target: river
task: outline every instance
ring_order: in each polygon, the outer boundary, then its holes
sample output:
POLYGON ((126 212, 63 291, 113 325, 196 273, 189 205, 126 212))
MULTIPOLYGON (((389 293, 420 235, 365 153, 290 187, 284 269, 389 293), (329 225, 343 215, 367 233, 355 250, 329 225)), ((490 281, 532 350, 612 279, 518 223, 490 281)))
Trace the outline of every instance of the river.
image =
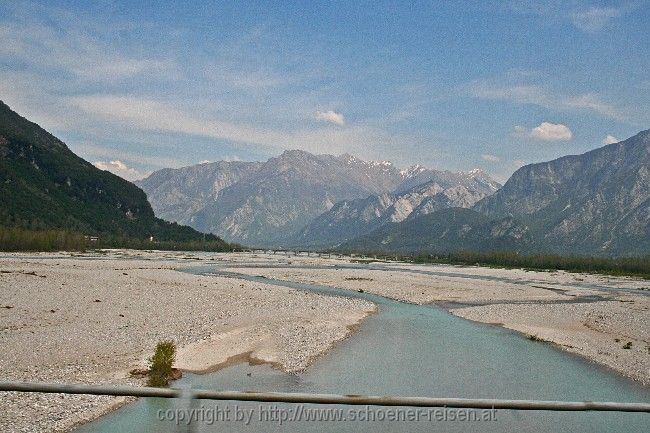
MULTIPOLYGON (((474 323, 451 315, 441 308, 403 303, 376 295, 322 286, 276 280, 220 271, 217 266, 202 266, 184 269, 188 272, 207 274, 213 273, 331 295, 362 298, 378 305, 378 312, 364 320, 357 333, 338 344, 301 374, 286 374, 267 365, 252 366, 240 364, 206 375, 187 374, 173 386, 214 389, 445 397, 650 402, 650 389, 620 376, 606 369, 544 343, 530 341, 518 334, 499 327, 474 323)), ((200 432, 273 432, 277 431, 314 432, 324 431, 353 432, 439 431, 456 432, 647 432, 650 419, 647 414, 599 412, 498 411, 494 414, 478 413, 479 421, 451 421, 452 416, 463 416, 451 409, 425 409, 402 422, 389 421, 388 408, 371 407, 307 406, 229 402, 200 401, 194 405, 194 416, 203 419, 193 427, 200 432), (305 416, 345 417, 347 420, 305 421, 305 416), (282 417, 295 417, 300 410, 303 421, 282 421, 282 417), (316 414, 311 411, 316 407, 337 410, 316 414), (238 415, 250 414, 250 423, 235 419, 238 415), (349 421, 351 416, 365 420, 349 421)), ((186 402, 146 398, 137 401, 80 428, 76 432, 169 432, 184 431, 174 422, 188 415, 186 402)), ((408 417, 408 408, 393 409, 394 417, 408 417)))

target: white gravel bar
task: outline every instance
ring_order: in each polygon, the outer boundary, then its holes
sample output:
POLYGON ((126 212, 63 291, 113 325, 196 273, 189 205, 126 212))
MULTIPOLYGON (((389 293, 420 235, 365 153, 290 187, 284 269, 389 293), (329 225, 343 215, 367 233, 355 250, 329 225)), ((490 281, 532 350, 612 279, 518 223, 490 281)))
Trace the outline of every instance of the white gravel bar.
MULTIPOLYGON (((131 369, 144 367, 157 342, 166 339, 173 339, 179 347, 176 368, 204 373, 238 361, 267 362, 289 372, 301 371, 338 341, 345 338, 364 317, 375 310, 374 304, 361 300, 319 295, 277 286, 221 277, 193 275, 176 271, 177 267, 228 259, 228 255, 153 252, 112 251, 102 254, 10 254, 0 259, 0 380, 61 382, 105 384, 143 384, 142 379, 132 379, 128 373, 131 369)), ((95 418, 125 403, 125 398, 78 395, 3 393, 1 397, 0 431, 25 432, 62 432, 95 418)))

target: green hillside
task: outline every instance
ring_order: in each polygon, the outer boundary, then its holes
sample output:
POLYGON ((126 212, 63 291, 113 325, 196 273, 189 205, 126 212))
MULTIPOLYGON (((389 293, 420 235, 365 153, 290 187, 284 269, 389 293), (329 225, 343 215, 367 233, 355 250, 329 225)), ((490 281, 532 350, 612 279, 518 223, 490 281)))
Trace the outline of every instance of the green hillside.
POLYGON ((32 230, 61 229, 82 234, 117 239, 146 239, 152 236, 157 240, 178 242, 203 241, 222 242, 225 248, 227 244, 214 235, 205 235, 189 227, 167 222, 156 217, 143 191, 131 183, 111 173, 100 170, 76 155, 61 141, 34 123, 20 116, 0 101, 0 196, 2 204, 0 208, 0 226, 17 227, 32 230))

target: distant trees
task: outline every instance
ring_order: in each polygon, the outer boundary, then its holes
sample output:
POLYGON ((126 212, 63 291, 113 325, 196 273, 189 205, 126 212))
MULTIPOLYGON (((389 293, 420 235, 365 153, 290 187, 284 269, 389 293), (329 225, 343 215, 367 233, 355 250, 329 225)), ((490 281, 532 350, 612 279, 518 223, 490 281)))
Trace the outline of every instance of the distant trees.
POLYGON ((86 235, 72 231, 53 229, 34 230, 17 227, 8 227, 0 226, 0 251, 82 251, 87 249, 110 248, 150 249, 178 251, 198 251, 221 252, 229 251, 238 246, 226 242, 215 236, 206 236, 205 240, 192 240, 188 241, 178 240, 152 241, 149 237, 145 239, 86 235))
POLYGON ((507 251, 481 252, 462 251, 453 253, 441 254, 422 253, 409 259, 418 262, 492 266, 508 268, 519 268, 539 270, 563 270, 571 272, 578 272, 595 273, 611 275, 622 275, 637 276, 650 279, 650 256, 640 257, 622 257, 618 258, 579 256, 564 256, 547 254, 525 255, 507 251))
POLYGON ((415 254, 405 254, 355 250, 338 250, 337 252, 343 254, 356 254, 361 257, 371 257, 375 259, 403 261, 417 263, 433 263, 467 265, 473 265, 504 268, 517 268, 546 271, 564 270, 570 272, 582 272, 609 275, 632 276, 650 279, 650 256, 616 257, 566 256, 551 254, 522 254, 511 251, 502 251, 480 252, 472 251, 438 252, 425 251, 415 254))
POLYGON ((47 251, 70 250, 83 250, 86 246, 87 242, 83 235, 61 230, 29 230, 16 227, 0 227, 0 251, 47 251))

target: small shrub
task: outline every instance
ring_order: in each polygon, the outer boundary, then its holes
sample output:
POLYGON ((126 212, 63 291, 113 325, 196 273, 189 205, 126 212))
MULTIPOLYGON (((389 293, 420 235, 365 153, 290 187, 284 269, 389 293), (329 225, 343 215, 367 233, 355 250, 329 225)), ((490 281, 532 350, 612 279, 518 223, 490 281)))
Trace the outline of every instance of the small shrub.
POLYGON ((172 366, 175 360, 176 354, 176 344, 172 341, 162 341, 157 344, 154 355, 149 360, 149 377, 148 382, 149 386, 160 387, 164 387, 168 385, 171 377, 172 377, 172 366))
POLYGON ((529 335, 528 336, 527 338, 532 341, 538 341, 542 342, 547 341, 537 335, 531 335, 533 334, 529 335))
POLYGON ((621 348, 626 349, 631 349, 632 346, 632 342, 628 342, 621 348))

